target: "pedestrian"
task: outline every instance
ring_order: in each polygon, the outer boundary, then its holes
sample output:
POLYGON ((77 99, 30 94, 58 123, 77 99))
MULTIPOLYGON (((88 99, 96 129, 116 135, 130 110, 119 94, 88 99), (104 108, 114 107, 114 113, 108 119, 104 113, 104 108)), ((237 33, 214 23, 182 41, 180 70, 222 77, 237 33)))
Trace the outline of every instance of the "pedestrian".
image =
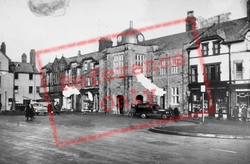
POLYGON ((171 106, 169 106, 168 110, 169 108, 169 114, 171 118, 174 114, 173 111, 173 110, 171 106))
POLYGON ((196 106, 194 109, 194 118, 193 119, 199 120, 198 115, 199 110, 196 106))
POLYGON ((35 119, 35 110, 32 103, 31 105, 30 103, 30 107, 32 112, 32 118, 35 119))
POLYGON ((177 123, 179 120, 180 113, 177 107, 175 107, 173 113, 174 111, 174 115, 175 117, 174 118, 177 123))
POLYGON ((2 108, 2 103, 0 101, 0 112, 2 108))
POLYGON ((48 114, 52 114, 53 109, 51 108, 53 108, 51 102, 49 103, 48 104, 47 108, 48 114))
POLYGON ((244 122, 246 122, 247 114, 247 108, 244 106, 243 105, 242 112, 242 117, 244 122))
POLYGON ((219 111, 218 116, 219 121, 222 117, 222 107, 220 106, 217 108, 219 109, 218 113, 219 111))
POLYGON ((60 107, 58 103, 58 101, 54 107, 55 111, 54 113, 58 115, 59 115, 60 107))
POLYGON ((25 114, 26 120, 27 122, 30 117, 31 121, 33 120, 33 113, 32 109, 30 105, 30 102, 27 102, 25 109, 25 114))

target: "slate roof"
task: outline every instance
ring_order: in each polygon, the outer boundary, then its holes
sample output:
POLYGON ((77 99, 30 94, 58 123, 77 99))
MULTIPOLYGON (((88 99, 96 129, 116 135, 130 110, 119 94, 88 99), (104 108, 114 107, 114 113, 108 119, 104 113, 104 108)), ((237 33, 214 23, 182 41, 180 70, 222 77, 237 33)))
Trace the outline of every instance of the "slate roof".
POLYGON ((89 53, 75 56, 67 58, 68 62, 71 63, 75 62, 79 63, 83 61, 81 60, 92 58, 97 61, 98 61, 102 58, 104 54, 100 52, 91 52, 93 53, 89 53))
POLYGON ((42 67, 42 69, 52 69, 52 63, 50 61, 49 63, 42 67))
POLYGON ((10 72, 14 72, 14 68, 11 66, 14 65, 18 64, 19 65, 15 68, 15 72, 18 73, 28 73, 39 74, 39 73, 36 67, 31 64, 32 63, 17 62, 12 62, 9 64, 9 68, 10 72))
MULTIPOLYGON (((239 31, 240 31, 246 26, 247 18, 245 18, 247 17, 239 19, 221 23, 220 24, 216 24, 212 27, 209 27, 198 29, 197 28, 198 36, 205 39, 206 37, 217 36, 215 35, 222 37, 224 40, 224 42, 228 42, 241 41, 244 39, 240 34, 239 31)), ((188 43, 192 43, 194 40, 194 36, 192 31, 188 31, 190 32, 184 32, 166 36, 149 40, 145 41, 146 46, 147 45, 155 45, 159 46, 159 50, 163 51, 166 50, 170 50, 179 49, 183 48, 183 45, 188 43)), ((250 27, 249 23, 247 27, 244 28, 250 27)))

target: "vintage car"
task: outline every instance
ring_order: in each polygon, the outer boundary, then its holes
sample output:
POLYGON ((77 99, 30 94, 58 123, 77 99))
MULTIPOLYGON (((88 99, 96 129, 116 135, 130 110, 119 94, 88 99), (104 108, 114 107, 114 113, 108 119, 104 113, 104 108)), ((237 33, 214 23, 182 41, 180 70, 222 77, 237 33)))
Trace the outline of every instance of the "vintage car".
POLYGON ((47 104, 45 103, 40 102, 36 102, 31 104, 33 105, 35 112, 35 114, 38 115, 42 113, 45 115, 47 115, 47 111, 48 113, 47 108, 47 104))
POLYGON ((162 119, 166 119, 171 117, 171 114, 168 109, 161 109, 161 108, 158 104, 152 103, 141 103, 139 104, 133 105, 128 115, 131 117, 138 116, 142 118, 151 117, 161 117, 162 119))

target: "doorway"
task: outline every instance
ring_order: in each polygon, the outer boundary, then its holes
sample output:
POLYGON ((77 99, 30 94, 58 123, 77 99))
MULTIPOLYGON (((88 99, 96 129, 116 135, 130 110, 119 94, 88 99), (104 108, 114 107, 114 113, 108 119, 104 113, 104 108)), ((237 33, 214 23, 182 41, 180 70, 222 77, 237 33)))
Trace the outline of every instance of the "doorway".
POLYGON ((124 114, 124 96, 120 95, 119 95, 116 97, 117 101, 116 100, 117 104, 116 103, 117 106, 117 110, 118 110, 120 114, 124 114))
POLYGON ((137 95, 136 98, 136 103, 143 103, 143 96, 141 95, 137 95))

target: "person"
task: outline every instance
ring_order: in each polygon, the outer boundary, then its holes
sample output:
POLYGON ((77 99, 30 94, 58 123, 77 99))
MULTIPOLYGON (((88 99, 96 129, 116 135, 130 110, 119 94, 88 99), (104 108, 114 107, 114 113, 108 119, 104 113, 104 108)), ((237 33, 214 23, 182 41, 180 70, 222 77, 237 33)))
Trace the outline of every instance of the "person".
POLYGON ((169 114, 171 118, 173 115, 173 110, 171 106, 169 106, 169 114))
POLYGON ((242 117, 244 122, 246 122, 247 114, 247 108, 244 106, 243 105, 242 112, 242 117))
POLYGON ((178 122, 179 121, 179 117, 180 113, 177 107, 175 107, 174 110, 175 121, 178 122))
POLYGON ((35 110, 32 103, 31 105, 30 103, 30 107, 32 112, 32 118, 35 119, 35 110))
POLYGON ((198 115, 199 110, 196 106, 196 108, 194 108, 194 119, 199 120, 198 115))
POLYGON ((222 107, 220 106, 217 108, 219 109, 218 113, 219 111, 218 117, 219 121, 222 117, 222 107))
POLYGON ((0 112, 2 108, 2 103, 0 101, 0 112))
POLYGON ((34 117, 32 109, 30 105, 30 102, 27 102, 25 109, 25 114, 26 120, 27 122, 30 117, 31 121, 33 120, 33 115, 34 117))
POLYGON ((47 110, 48 110, 48 114, 52 114, 53 109, 52 108, 52 104, 50 103, 48 103, 47 110))
POLYGON ((54 107, 55 110, 54 113, 59 115, 60 107, 58 103, 58 101, 54 107))

